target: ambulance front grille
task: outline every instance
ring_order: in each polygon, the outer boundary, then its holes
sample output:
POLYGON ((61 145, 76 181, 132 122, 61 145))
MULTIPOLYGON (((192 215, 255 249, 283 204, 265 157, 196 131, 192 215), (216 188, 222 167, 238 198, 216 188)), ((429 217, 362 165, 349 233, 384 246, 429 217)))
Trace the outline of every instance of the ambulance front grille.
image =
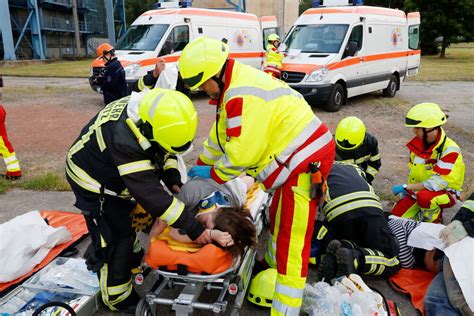
POLYGON ((290 83, 297 83, 301 82, 304 78, 306 74, 301 72, 295 72, 287 71, 283 71, 282 74, 282 78, 285 82, 290 83))

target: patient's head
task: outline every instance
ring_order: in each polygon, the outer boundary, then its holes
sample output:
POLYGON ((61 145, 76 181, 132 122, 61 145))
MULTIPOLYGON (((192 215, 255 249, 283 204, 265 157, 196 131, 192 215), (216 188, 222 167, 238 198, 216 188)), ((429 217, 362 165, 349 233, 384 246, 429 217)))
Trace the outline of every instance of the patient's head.
POLYGON ((214 228, 223 231, 227 232, 231 235, 235 245, 226 248, 234 257, 242 256, 246 247, 254 247, 256 244, 256 232, 250 212, 247 209, 239 208, 224 207, 217 210, 215 214, 214 223, 215 224, 214 228))

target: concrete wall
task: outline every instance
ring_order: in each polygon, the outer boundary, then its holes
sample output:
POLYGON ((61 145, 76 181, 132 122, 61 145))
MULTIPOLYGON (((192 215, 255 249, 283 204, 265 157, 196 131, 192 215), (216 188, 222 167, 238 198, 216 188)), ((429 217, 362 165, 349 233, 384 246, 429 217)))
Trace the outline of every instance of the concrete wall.
MULTIPOLYGON (((274 15, 277 17, 279 25, 283 27, 283 31, 286 33, 298 17, 299 0, 247 0, 246 3, 248 13, 253 13, 259 17, 267 15, 274 15)), ((193 0, 193 7, 202 8, 232 8, 225 0, 193 0)), ((236 4, 239 1, 235 0, 236 4)))

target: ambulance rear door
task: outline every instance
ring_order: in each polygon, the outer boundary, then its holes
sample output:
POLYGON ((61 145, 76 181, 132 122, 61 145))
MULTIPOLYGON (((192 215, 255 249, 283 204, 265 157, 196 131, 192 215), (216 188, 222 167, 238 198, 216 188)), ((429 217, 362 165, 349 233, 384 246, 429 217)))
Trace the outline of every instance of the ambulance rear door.
POLYGON ((417 75, 419 71, 421 53, 420 46, 420 12, 412 12, 407 14, 408 32, 408 41, 407 76, 417 75))

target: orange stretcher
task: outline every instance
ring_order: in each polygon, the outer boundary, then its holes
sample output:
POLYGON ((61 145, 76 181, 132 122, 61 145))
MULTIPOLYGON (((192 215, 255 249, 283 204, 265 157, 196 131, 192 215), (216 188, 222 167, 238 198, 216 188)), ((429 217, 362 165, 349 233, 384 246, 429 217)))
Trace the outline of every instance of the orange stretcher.
MULTIPOLYGON (((229 294, 236 296, 232 306, 233 310, 237 311, 241 308, 250 280, 256 254, 256 249, 247 249, 242 257, 235 259, 224 250, 212 244, 197 248, 187 244, 178 245, 162 235, 167 234, 166 229, 159 238, 152 242, 145 257, 146 266, 152 268, 152 273, 157 274, 161 282, 152 293, 148 294, 140 300, 136 310, 136 315, 148 315, 154 311, 158 305, 169 305, 177 315, 190 315, 196 309, 219 313, 224 312, 229 304, 227 298, 229 294), (211 290, 219 290, 218 298, 213 302, 199 302, 199 296, 204 289, 211 290), (177 297, 171 298, 167 295, 163 295, 166 288, 171 289, 177 286, 183 286, 182 290, 177 297)), ((257 236, 261 233, 264 219, 268 205, 269 195, 260 189, 256 184, 247 194, 245 207, 250 210, 256 228, 257 236)))
POLYGON ((50 226, 55 227, 65 226, 70 232, 72 237, 71 240, 65 243, 58 245, 51 249, 47 256, 30 272, 12 281, 5 283, 0 283, 0 293, 22 281, 37 271, 41 269, 49 263, 63 251, 82 237, 88 233, 88 231, 85 220, 82 214, 59 211, 51 211, 43 210, 39 212, 43 218, 47 219, 50 226))

